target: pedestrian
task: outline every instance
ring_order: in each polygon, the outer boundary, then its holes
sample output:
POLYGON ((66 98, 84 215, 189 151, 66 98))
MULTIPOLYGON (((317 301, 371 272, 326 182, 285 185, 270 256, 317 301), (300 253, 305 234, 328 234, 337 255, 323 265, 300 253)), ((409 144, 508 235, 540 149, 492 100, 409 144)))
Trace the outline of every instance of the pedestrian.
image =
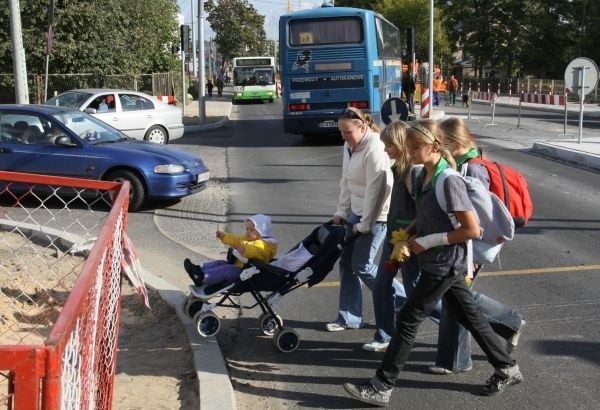
MULTIPOLYGON (((471 335, 465 328, 452 319, 447 309, 443 309, 439 326, 438 341, 438 347, 435 365, 429 367, 429 371, 435 374, 444 375, 471 370, 472 366, 471 353, 471 335)), ((479 155, 478 149, 470 133, 467 123, 463 119, 452 117, 441 122, 442 142, 443 147, 449 151, 455 160, 459 172, 465 170, 465 175, 477 178, 489 189, 490 180, 489 175, 485 167, 478 163, 468 163, 469 159, 479 155)), ((481 311, 497 334, 506 340, 506 349, 510 354, 516 348, 523 330, 526 323, 521 314, 509 307, 485 295, 473 290, 474 283, 477 276, 469 281, 469 286, 477 308, 481 311)), ((482 267, 480 264, 475 271, 479 273, 482 267)))
MULTIPOLYGON (((246 219, 244 223, 245 231, 244 235, 237 235, 217 230, 215 235, 222 243, 235 249, 244 257, 250 259, 254 259, 268 263, 275 257, 277 250, 277 242, 271 235, 271 220, 269 216, 262 214, 256 214, 246 219)), ((196 286, 207 286, 219 283, 230 283, 236 280, 241 272, 244 265, 242 261, 237 260, 233 264, 226 260, 213 260, 200 265, 192 263, 187 257, 184 261, 184 268, 196 286)))
POLYGON ((456 96, 458 88, 458 82, 454 76, 455 75, 451 75, 448 81, 448 85, 449 103, 455 106, 456 100, 456 96))
POLYGON ((209 79, 206 84, 206 86, 207 92, 209 97, 212 97, 212 94, 214 86, 211 80, 209 79))
POLYGON ((415 342, 419 327, 442 297, 445 306, 458 321, 470 330, 495 370, 480 392, 485 395, 494 395, 501 392, 507 387, 521 382, 523 378, 516 361, 509 356, 504 346, 482 314, 476 307, 463 274, 468 268, 467 242, 480 237, 480 227, 466 190, 465 182, 458 176, 451 175, 445 178, 443 190, 448 204, 459 223, 455 227, 447 214, 440 206, 435 193, 435 183, 438 175, 447 167, 453 167, 455 163, 450 153, 442 148, 441 131, 434 120, 424 120, 414 124, 407 131, 406 142, 413 164, 424 164, 424 169, 417 180, 414 188, 417 204, 417 212, 414 235, 409 241, 410 250, 419 256, 420 276, 415 288, 397 316, 396 329, 382 360, 380 367, 373 378, 362 384, 345 383, 344 387, 349 394, 360 401, 384 407, 389 403, 393 388, 415 342))
POLYGON ((440 93, 442 86, 442 81, 441 74, 437 73, 436 73, 434 77, 432 86, 433 88, 433 106, 439 106, 440 104, 440 93))
POLYGON ((407 102, 409 111, 410 114, 414 114, 414 95, 416 88, 415 80, 411 73, 407 70, 404 74, 402 78, 402 82, 401 86, 407 102))
MULTIPOLYGON (((362 350, 379 352, 385 351, 394 332, 395 311, 403 305, 406 299, 406 295, 411 293, 418 278, 419 270, 416 255, 412 255, 400 263, 392 258, 394 248, 393 233, 406 228, 412 223, 416 215, 415 204, 410 192, 413 180, 415 180, 420 168, 412 165, 405 145, 405 134, 410 125, 400 121, 396 121, 387 126, 381 134, 381 140, 384 144, 384 149, 390 159, 394 161, 392 167, 393 183, 390 200, 390 204, 386 227, 387 231, 383 244, 376 278, 374 283, 373 294, 374 311, 376 330, 373 341, 362 346, 362 350), (395 277, 400 269, 403 283, 398 282, 395 277)), ((441 308, 441 304, 431 318, 438 321, 441 308)))
POLYGON ((351 328, 356 329, 362 327, 362 282, 372 291, 378 267, 373 261, 386 234, 386 220, 388 211, 392 179, 389 159, 385 153, 379 134, 380 130, 370 114, 354 108, 346 108, 338 119, 338 127, 344 141, 342 174, 337 208, 333 216, 333 224, 346 224, 346 240, 357 234, 356 239, 343 248, 339 259, 340 279, 339 307, 337 318, 325 326, 328 331, 340 331, 351 328))
POLYGON ((221 77, 218 77, 217 82, 216 80, 216 85, 218 93, 218 97, 222 97, 222 93, 223 91, 224 85, 223 81, 221 77))

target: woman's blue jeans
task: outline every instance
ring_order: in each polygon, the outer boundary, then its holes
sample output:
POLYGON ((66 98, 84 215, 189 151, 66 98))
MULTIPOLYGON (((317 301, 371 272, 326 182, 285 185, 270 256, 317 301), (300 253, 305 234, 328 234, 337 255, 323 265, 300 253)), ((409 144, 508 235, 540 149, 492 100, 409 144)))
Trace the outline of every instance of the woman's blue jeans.
MULTIPOLYGON (((417 258, 414 254, 405 262, 400 265, 400 270, 402 278, 402 283, 395 279, 398 271, 397 265, 391 264, 388 261, 393 249, 394 245, 389 242, 390 238, 386 237, 382 250, 381 257, 373 290, 373 298, 376 329, 374 340, 378 342, 389 342, 393 334, 395 327, 395 312, 399 310, 404 304, 407 298, 412 292, 419 277, 419 267, 417 258)), ((442 310, 441 300, 436 306, 430 317, 434 322, 439 323, 441 308, 442 310)))
MULTIPOLYGON (((370 232, 361 234, 350 244, 344 247, 341 253, 339 265, 340 269, 340 284, 339 307, 337 322, 351 328, 359 328, 362 324, 362 282, 373 292, 375 279, 377 272, 377 267, 374 263, 374 259, 386 234, 386 222, 376 222, 370 232)), ((347 222, 345 240, 353 237, 352 226, 360 221, 360 217, 351 213, 347 222)))

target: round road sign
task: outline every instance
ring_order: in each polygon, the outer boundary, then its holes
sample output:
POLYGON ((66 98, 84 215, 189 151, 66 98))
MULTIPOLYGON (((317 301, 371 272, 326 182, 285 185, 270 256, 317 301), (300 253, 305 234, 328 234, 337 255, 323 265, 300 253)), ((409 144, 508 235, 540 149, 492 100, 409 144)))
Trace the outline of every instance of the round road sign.
POLYGON ((384 102, 381 108, 381 117, 384 123, 388 125, 394 121, 403 120, 401 121, 406 121, 408 117, 408 106, 404 101, 399 98, 393 97, 395 98, 390 98, 384 102))
POLYGON ((572 92, 576 93, 581 96, 589 93, 596 88, 598 82, 599 74, 598 68, 595 62, 588 58, 580 57, 571 61, 566 68, 564 76, 565 86, 572 92), (582 88, 582 81, 583 83, 583 91, 582 88))

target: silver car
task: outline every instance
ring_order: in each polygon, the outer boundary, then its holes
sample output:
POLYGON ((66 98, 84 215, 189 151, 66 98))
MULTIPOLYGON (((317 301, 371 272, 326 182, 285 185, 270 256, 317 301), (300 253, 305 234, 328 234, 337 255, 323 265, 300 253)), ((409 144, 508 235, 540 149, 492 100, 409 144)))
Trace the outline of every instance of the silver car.
POLYGON ((184 126, 182 122, 182 110, 178 107, 164 103, 155 97, 144 93, 134 91, 118 89, 75 89, 60 94, 46 101, 44 105, 63 106, 79 109, 88 113, 135 139, 144 140, 160 144, 167 144, 169 140, 181 137, 184 131, 184 126))

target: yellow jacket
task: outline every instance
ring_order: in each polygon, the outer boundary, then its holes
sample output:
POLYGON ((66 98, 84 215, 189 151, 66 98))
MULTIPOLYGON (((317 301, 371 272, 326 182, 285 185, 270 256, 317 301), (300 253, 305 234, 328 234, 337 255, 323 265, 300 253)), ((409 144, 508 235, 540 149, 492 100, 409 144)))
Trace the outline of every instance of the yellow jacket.
MULTIPOLYGON (((244 248, 243 256, 249 259, 256 259, 268 263, 276 256, 277 250, 277 241, 272 238, 262 238, 252 241, 247 240, 245 235, 235 235, 231 233, 225 233, 224 237, 220 240, 224 244, 236 248, 241 244, 244 248)), ((235 265, 241 268, 244 264, 240 261, 236 261, 235 265)))

